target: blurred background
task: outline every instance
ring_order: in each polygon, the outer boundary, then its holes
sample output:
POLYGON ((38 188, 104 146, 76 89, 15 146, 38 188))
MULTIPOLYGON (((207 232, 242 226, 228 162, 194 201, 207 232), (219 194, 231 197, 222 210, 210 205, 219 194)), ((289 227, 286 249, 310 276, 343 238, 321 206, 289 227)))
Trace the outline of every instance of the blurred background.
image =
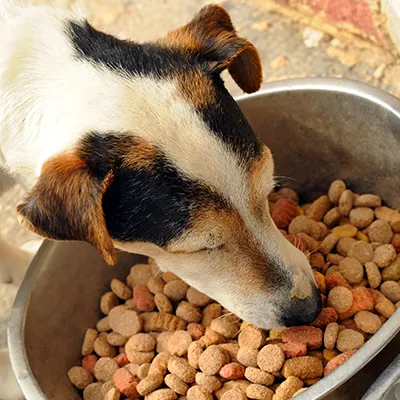
MULTIPOLYGON (((394 95, 400 97, 400 0, 219 0, 211 3, 219 3, 227 9, 239 34, 253 42, 260 53, 263 64, 263 78, 265 82, 293 78, 316 77, 331 77, 346 78, 362 81, 385 90, 394 95)), ((188 22, 199 9, 211 1, 197 0, 89 0, 84 1, 78 0, 86 8, 89 20, 96 28, 115 35, 122 39, 132 39, 140 42, 155 40, 168 32, 188 22)), ((0 232, 9 242, 18 246, 27 245, 29 241, 37 239, 34 235, 20 228, 17 222, 15 209, 24 194, 20 186, 7 182, 7 189, 0 198, 0 232)), ((77 0, 25 0, 26 4, 51 4, 66 8, 72 7, 77 0)), ((226 85, 233 95, 241 93, 226 74, 226 85)))

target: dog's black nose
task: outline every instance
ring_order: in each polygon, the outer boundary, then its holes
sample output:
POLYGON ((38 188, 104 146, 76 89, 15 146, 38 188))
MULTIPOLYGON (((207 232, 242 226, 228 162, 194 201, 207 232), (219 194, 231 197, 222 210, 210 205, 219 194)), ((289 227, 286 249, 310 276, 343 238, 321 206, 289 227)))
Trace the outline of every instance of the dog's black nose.
POLYGON ((289 305, 281 314, 281 318, 284 326, 289 327, 293 326, 306 325, 311 323, 317 318, 320 313, 322 309, 322 300, 320 295, 317 289, 313 288, 312 296, 308 297, 304 299, 298 299, 296 298, 291 300, 289 305))

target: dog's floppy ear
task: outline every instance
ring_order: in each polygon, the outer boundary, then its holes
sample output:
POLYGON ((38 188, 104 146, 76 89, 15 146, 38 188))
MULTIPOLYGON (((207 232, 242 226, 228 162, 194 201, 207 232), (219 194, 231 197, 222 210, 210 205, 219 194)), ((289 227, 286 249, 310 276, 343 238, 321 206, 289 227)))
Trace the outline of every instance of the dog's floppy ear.
POLYGON ((220 72, 227 68, 235 81, 244 92, 251 93, 258 90, 262 82, 262 69, 260 57, 254 45, 245 39, 238 37, 233 26, 229 15, 223 7, 216 5, 209 5, 202 8, 192 21, 181 28, 171 32, 159 42, 161 43, 183 51, 189 51, 195 53, 208 63, 211 71, 220 72))
POLYGON ((18 218, 21 225, 48 239, 59 240, 87 241, 96 247, 108 264, 113 265, 117 262, 114 245, 107 229, 102 207, 103 194, 111 183, 113 176, 111 171, 102 177, 93 173, 88 166, 73 150, 57 155, 45 163, 38 181, 29 194, 25 202, 17 207, 18 218))

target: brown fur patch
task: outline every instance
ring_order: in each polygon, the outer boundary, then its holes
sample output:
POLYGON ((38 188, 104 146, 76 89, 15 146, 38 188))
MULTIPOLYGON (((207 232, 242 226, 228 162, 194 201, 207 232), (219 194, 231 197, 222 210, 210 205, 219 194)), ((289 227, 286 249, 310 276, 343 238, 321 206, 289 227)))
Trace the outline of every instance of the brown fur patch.
POLYGON ((178 77, 178 84, 179 92, 183 95, 184 99, 194 106, 195 109, 209 105, 215 102, 215 90, 210 78, 203 73, 197 70, 191 70, 184 74, 183 74, 178 77))
POLYGON ((141 139, 135 136, 129 143, 129 145, 124 144, 120 149, 122 161, 122 167, 136 169, 149 170, 154 166, 156 159, 158 153, 156 148, 152 144, 141 139))
POLYGON ((190 54, 198 55, 208 62, 209 72, 220 72, 228 68, 231 75, 240 88, 245 92, 250 93, 257 91, 260 87, 262 80, 262 64, 258 53, 254 46, 246 39, 238 37, 232 24, 231 18, 227 12, 223 7, 215 5, 209 5, 202 8, 192 21, 181 28, 171 32, 158 42, 161 44, 190 54))
POLYGON ((266 182, 262 182, 265 175, 265 171, 272 168, 271 175, 273 174, 273 160, 271 152, 267 146, 263 145, 263 148, 261 156, 254 160, 250 168, 249 175, 249 199, 250 207, 252 212, 256 217, 261 218, 264 212, 265 208, 265 202, 267 202, 267 197, 269 193, 265 193, 262 188, 266 186, 266 182))
POLYGON ((113 243, 108 233, 102 209, 102 196, 113 179, 112 172, 108 174, 102 183, 91 175, 86 165, 74 152, 65 152, 51 159, 44 164, 40 177, 24 203, 16 207, 21 225, 48 239, 59 240, 81 240, 89 242, 96 247, 108 264, 113 265, 117 262, 113 243))

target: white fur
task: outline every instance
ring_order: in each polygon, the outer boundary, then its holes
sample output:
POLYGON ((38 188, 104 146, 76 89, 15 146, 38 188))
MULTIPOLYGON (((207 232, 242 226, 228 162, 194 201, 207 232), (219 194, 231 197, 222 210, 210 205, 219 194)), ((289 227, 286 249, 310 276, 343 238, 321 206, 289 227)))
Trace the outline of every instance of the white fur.
MULTIPOLYGON (((66 20, 80 21, 83 17, 77 12, 69 12, 49 7, 21 7, 9 0, 0 1, 0 166, 13 174, 29 190, 34 184, 45 161, 54 155, 73 146, 84 133, 89 131, 129 133, 150 142, 162 150, 184 175, 203 182, 223 195, 237 210, 261 251, 287 263, 298 266, 298 296, 307 296, 309 289, 303 281, 312 279, 306 258, 283 238, 267 216, 267 221, 256 219, 249 207, 249 179, 236 156, 211 132, 178 90, 178 84, 172 80, 126 76, 75 58, 72 48, 63 29, 66 20)), ((267 328, 277 323, 274 314, 276 310, 268 306, 268 295, 256 290, 250 291, 240 283, 240 274, 246 266, 235 248, 229 256, 215 250, 208 255, 176 255, 149 244, 115 244, 123 249, 155 257, 163 269, 172 269, 188 282, 218 300, 236 314, 267 328), (219 289, 223 286, 232 295, 221 295, 219 289), (192 266, 189 270, 181 268, 187 260, 192 266), (216 264, 225 265, 225 268, 215 268, 216 264)), ((1 265, 0 270, 4 280, 13 279, 19 284, 29 260, 26 255, 0 242, 1 265)), ((7 354, 3 352, 0 356, 0 393, 12 393, 14 383, 7 360, 7 354)), ((262 172, 259 197, 264 201, 272 186, 272 164, 262 172)), ((19 398, 16 393, 6 398, 12 400, 19 398)))

